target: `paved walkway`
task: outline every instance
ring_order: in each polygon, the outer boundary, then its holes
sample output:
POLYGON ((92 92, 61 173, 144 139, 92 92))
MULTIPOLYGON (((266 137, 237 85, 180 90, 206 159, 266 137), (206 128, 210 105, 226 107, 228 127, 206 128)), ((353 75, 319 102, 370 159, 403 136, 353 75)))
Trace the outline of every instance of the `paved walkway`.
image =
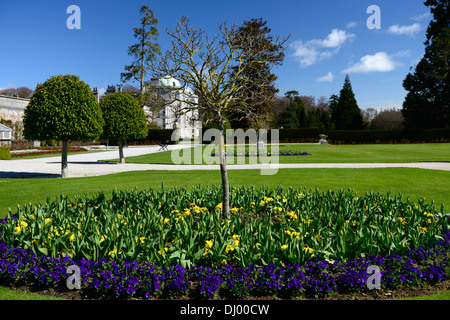
MULTIPOLYGON (((161 170, 219 170, 219 165, 174 165, 152 164, 133 164, 129 163, 123 164, 103 162, 98 162, 104 160, 116 159, 119 157, 117 149, 113 150, 81 154, 68 155, 68 168, 70 177, 80 177, 106 175, 116 173, 132 171, 161 170)), ((0 160, 0 178, 28 178, 51 177, 60 177, 61 169, 61 156, 32 159, 12 160, 0 160)), ((286 168, 401 168, 399 167, 450 171, 450 163, 442 162, 419 162, 415 163, 333 163, 301 164, 275 164, 271 166, 266 164, 246 165, 227 165, 228 170, 245 169, 269 169, 274 170, 286 168)), ((159 146, 148 146, 146 147, 130 147, 124 149, 124 156, 128 157, 159 152, 159 146)), ((191 145, 171 145, 168 150, 172 150, 189 147, 191 145)))

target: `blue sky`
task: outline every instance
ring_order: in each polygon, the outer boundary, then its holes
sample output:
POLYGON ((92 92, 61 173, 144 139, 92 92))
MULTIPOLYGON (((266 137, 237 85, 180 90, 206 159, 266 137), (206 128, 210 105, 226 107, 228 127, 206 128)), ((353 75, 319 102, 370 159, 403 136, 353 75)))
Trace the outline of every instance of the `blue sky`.
POLYGON ((166 28, 171 29, 182 15, 188 16, 194 26, 203 28, 210 35, 217 33, 217 22, 241 25, 243 21, 262 17, 272 30, 272 35, 290 36, 283 65, 272 70, 279 77, 276 84, 280 95, 290 90, 298 90, 300 94, 317 97, 338 94, 344 82, 345 74, 349 75, 359 107, 394 108, 400 109, 406 93, 401 85, 405 76, 424 54, 425 33, 431 17, 422 0, 339 0, 318 0, 314 1, 292 0, 239 0, 217 1, 212 0, 166 1, 120 1, 50 0, 36 1, 20 0, 10 1, 0 0, 0 32, 2 41, 0 51, 0 88, 27 86, 32 89, 53 75, 62 74, 75 74, 92 87, 104 88, 120 83, 120 74, 131 60, 127 53, 128 46, 134 43, 133 28, 140 24, 139 9, 144 3, 150 7, 159 21, 159 42, 164 52, 168 47, 169 39, 165 32, 166 28), (81 29, 68 29, 66 22, 70 15, 66 12, 69 5, 78 5, 81 11, 81 29), (366 11, 371 4, 380 7, 381 29, 369 29, 366 22, 373 14, 366 11))

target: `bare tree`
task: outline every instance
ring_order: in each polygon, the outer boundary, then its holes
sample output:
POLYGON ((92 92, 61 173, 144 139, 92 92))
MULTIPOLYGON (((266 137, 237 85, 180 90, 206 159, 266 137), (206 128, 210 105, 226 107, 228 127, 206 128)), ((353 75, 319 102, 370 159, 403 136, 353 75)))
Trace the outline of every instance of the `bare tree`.
POLYGON ((27 87, 20 87, 16 88, 9 88, 0 90, 0 95, 5 95, 14 97, 27 98, 27 99, 31 98, 32 94, 33 94, 33 90, 32 90, 27 87))
POLYGON ((377 130, 400 130, 404 129, 404 118, 400 110, 392 109, 387 109, 389 110, 384 110, 380 112, 375 116, 371 122, 370 129, 377 130))
MULTIPOLYGON (((219 126, 220 133, 219 144, 219 161, 221 173, 223 194, 222 201, 223 216, 230 217, 229 202, 229 187, 225 157, 225 146, 224 123, 227 119, 231 107, 237 105, 244 106, 246 99, 244 87, 249 83, 250 79, 246 77, 246 69, 256 64, 265 63, 267 58, 263 56, 261 60, 252 58, 259 56, 250 50, 242 50, 242 42, 238 45, 236 41, 237 28, 233 25, 229 28, 224 22, 218 25, 219 34, 211 38, 205 35, 203 29, 195 29, 191 27, 189 19, 183 16, 172 31, 166 30, 172 39, 171 48, 166 52, 155 66, 154 71, 158 76, 169 76, 178 80, 182 87, 183 91, 192 93, 192 98, 188 96, 183 98, 185 110, 198 109, 200 113, 207 116, 209 120, 216 122, 219 126), (195 92, 199 99, 194 99, 195 92)), ((171 98, 174 102, 180 99, 179 95, 172 93, 171 98)))

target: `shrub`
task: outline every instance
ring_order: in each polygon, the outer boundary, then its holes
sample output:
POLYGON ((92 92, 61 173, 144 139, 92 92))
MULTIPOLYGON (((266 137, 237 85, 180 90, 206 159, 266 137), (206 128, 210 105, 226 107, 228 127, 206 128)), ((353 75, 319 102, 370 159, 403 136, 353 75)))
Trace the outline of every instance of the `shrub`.
POLYGON ((0 160, 9 160, 11 159, 11 155, 10 150, 8 147, 1 147, 0 145, 0 160))

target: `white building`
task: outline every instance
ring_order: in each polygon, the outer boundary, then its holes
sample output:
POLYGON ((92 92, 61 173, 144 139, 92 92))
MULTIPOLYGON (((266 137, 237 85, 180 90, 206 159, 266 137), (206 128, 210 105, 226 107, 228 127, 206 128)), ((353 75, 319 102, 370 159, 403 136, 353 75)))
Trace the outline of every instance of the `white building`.
MULTIPOLYGON (((2 134, 0 134, 0 140, 3 140, 13 141, 17 139, 22 139, 23 123, 24 112, 26 107, 29 103, 30 99, 16 97, 3 95, 0 95, 0 119, 6 120, 10 121, 12 125, 9 134, 5 132, 2 134), (10 138, 5 138, 7 134, 10 138)), ((9 147, 10 142, 6 143, 9 147)), ((1 144, 5 145, 5 141, 1 144)))
POLYGON ((30 103, 30 99, 15 97, 3 95, 0 95, 0 118, 7 120, 18 121, 22 121, 24 113, 26 106, 30 103))
POLYGON ((199 121, 198 110, 193 110, 192 105, 198 102, 198 98, 190 88, 182 88, 178 80, 170 77, 165 77, 158 79, 152 79, 150 84, 152 88, 156 89, 168 102, 173 101, 162 109, 157 115, 152 116, 151 111, 149 107, 143 107, 148 116, 151 116, 158 126, 163 129, 177 129, 178 137, 184 140, 189 139, 197 139, 200 135, 201 122, 199 121))

